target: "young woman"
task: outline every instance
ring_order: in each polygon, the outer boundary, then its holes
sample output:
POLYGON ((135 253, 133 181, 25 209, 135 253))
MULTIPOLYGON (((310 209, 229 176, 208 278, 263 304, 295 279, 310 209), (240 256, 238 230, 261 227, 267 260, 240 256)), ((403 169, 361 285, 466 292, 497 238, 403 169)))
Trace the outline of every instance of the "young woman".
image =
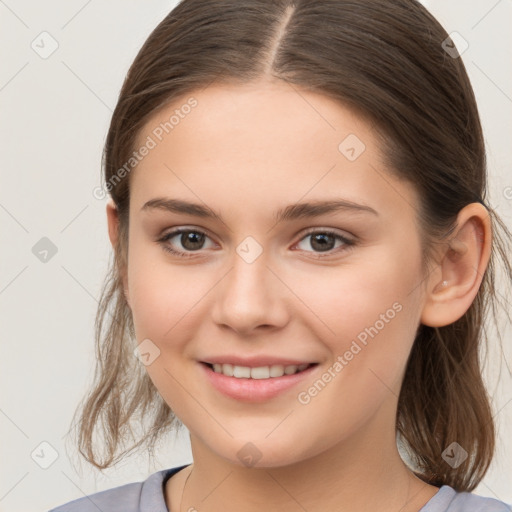
POLYGON ((154 30, 130 67, 113 116, 104 152, 105 190, 112 196, 107 208, 109 234, 115 256, 99 309, 97 321, 98 380, 81 408, 79 445, 82 455, 99 469, 111 466, 122 457, 134 425, 143 430, 143 439, 133 436, 132 450, 146 443, 151 449, 159 436, 181 421, 189 430, 194 463, 153 473, 148 479, 75 500, 52 511, 182 511, 379 512, 507 511, 510 505, 471 493, 486 473, 494 452, 494 419, 482 378, 479 354, 488 307, 498 304, 494 283, 497 259, 501 255, 508 287, 512 276, 507 243, 512 235, 487 203, 485 149, 477 107, 464 65, 447 33, 423 6, 414 0, 252 0, 182 1, 154 30), (98 451, 92 437, 98 427, 107 449, 98 451))

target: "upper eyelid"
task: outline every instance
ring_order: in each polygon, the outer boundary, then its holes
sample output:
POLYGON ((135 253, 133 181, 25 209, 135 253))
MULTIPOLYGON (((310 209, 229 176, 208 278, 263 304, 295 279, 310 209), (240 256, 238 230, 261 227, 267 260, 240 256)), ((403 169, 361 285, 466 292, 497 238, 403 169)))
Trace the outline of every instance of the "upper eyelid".
POLYGON ((203 228, 196 228, 185 226, 176 226, 178 227, 171 228, 167 231, 166 231, 158 237, 159 241, 160 239, 173 237, 184 232, 195 232, 206 235, 209 238, 213 240, 215 237, 212 236, 209 231, 203 228))
MULTIPOLYGON (((300 237, 295 244, 301 241, 306 237, 315 233, 330 232, 336 236, 346 240, 348 242, 354 242, 356 237, 352 234, 346 232, 342 233, 338 232, 337 228, 329 228, 320 226, 307 228, 294 236, 296 237, 300 235, 300 237)), ((209 238, 216 243, 213 238, 209 233, 209 231, 203 228, 197 228, 185 226, 179 226, 170 229, 170 230, 159 237, 159 240, 166 239, 168 240, 184 232, 195 232, 206 235, 209 238)), ((192 251, 183 251, 186 252, 194 252, 192 251)))

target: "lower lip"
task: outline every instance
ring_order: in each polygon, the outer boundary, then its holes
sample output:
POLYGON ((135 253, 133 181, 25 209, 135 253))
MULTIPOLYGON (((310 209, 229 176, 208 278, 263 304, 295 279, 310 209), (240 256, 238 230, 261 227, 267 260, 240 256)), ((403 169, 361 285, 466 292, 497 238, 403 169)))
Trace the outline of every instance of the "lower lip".
POLYGON ((238 400, 250 402, 262 402, 270 399, 292 388, 306 379, 310 377, 318 365, 313 365, 306 369, 298 373, 265 379, 239 378, 227 376, 221 373, 214 372, 212 368, 203 363, 199 363, 206 376, 215 389, 227 396, 238 400))

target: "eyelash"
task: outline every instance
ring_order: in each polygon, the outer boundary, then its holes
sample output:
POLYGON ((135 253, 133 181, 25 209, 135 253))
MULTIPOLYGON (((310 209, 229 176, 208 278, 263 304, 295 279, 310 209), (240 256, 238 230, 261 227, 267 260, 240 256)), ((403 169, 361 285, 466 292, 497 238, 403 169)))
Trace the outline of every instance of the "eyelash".
MULTIPOLYGON (((329 229, 312 229, 305 233, 298 243, 309 236, 316 234, 323 234, 331 236, 342 241, 345 247, 336 249, 332 249, 323 253, 320 252, 316 253, 318 258, 322 258, 330 256, 334 253, 338 253, 348 251, 356 245, 356 241, 345 237, 329 229)), ((198 251, 189 252, 183 251, 178 251, 170 247, 166 242, 177 235, 184 233, 198 233, 202 235, 209 236, 201 230, 191 229, 185 229, 181 228, 166 234, 158 240, 164 250, 175 256, 187 258, 193 257, 195 256, 194 252, 200 252, 198 251)))

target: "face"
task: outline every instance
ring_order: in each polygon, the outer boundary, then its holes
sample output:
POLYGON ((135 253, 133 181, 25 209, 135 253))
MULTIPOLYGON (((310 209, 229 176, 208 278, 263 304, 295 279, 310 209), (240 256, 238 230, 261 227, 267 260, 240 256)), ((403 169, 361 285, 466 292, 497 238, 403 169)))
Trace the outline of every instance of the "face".
POLYGON ((419 201, 411 184, 395 179, 382 165, 380 150, 369 125, 349 109, 324 96, 290 87, 284 83, 260 83, 243 86, 211 85, 156 113, 139 134, 137 149, 145 144, 151 148, 132 171, 126 292, 133 315, 137 343, 145 343, 147 372, 165 401, 188 428, 193 437, 213 454, 240 465, 248 454, 256 466, 284 466, 327 452, 373 430, 394 439, 394 417, 402 376, 423 308, 420 239, 414 206, 419 201), (174 113, 172 129, 161 129, 174 113))

